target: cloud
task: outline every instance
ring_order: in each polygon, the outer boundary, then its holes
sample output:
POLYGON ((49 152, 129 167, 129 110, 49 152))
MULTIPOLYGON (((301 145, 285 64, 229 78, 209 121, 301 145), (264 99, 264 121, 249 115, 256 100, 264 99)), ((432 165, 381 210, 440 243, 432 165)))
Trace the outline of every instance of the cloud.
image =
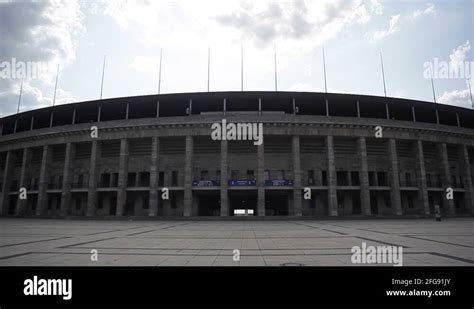
MULTIPOLYGON (((322 87, 315 86, 304 82, 298 82, 290 85, 290 87, 286 90, 288 91, 303 92, 325 92, 325 89, 322 87)), ((347 94, 351 93, 346 90, 339 88, 328 87, 328 93, 342 93, 347 94)))
POLYGON ((442 94, 437 100, 437 102, 445 104, 454 105, 470 108, 468 107, 471 107, 469 89, 465 89, 463 90, 459 90, 447 91, 442 94))
MULTIPOLYGON (((437 102, 445 104, 454 105, 468 108, 472 108, 470 91, 468 82, 466 79, 466 88, 464 89, 449 91, 444 92, 438 99, 437 97, 437 102)), ((471 80, 471 84, 470 86, 472 90, 473 85, 471 80)))
POLYGON ((124 36, 131 35, 136 38, 140 51, 128 64, 133 70, 144 73, 155 78, 159 62, 156 57, 163 47, 165 86, 161 91, 168 92, 182 91, 184 85, 188 84, 186 91, 193 89, 199 90, 201 77, 207 76, 207 46, 211 45, 211 89, 232 89, 236 85, 240 85, 240 44, 244 49, 244 70, 245 88, 254 90, 253 86, 263 89, 272 88, 270 81, 273 70, 273 44, 277 45, 278 69, 281 73, 304 55, 310 55, 324 43, 338 35, 343 29, 367 23, 373 14, 367 1, 359 0, 314 1, 310 0, 280 1, 261 0, 257 1, 207 0, 170 2, 147 1, 135 2, 125 1, 106 1, 104 13, 116 22, 124 36), (228 77, 216 81, 214 72, 226 70, 228 77), (194 75, 183 77, 180 71, 191 68, 194 75), (247 74, 252 71, 260 74, 247 74), (172 71, 167 69, 173 67, 172 71))
POLYGON ((324 89, 320 88, 321 87, 316 87, 307 83, 301 82, 296 82, 298 83, 293 83, 288 89, 288 91, 303 92, 324 92, 324 89))
POLYGON ((152 72, 157 72, 159 67, 160 61, 159 57, 154 57, 136 56, 133 60, 129 67, 139 72, 146 73, 148 74, 152 72))
POLYGON ((378 15, 379 15, 383 14, 383 6, 379 0, 371 0, 370 3, 370 11, 378 15))
MULTIPOLYGON (((23 85, 20 107, 20 112, 44 107, 52 105, 53 97, 53 90, 51 94, 45 95, 41 89, 33 85, 31 81, 26 80, 23 85)), ((7 79, 0 79, 0 102, 2 102, 2 107, 0 110, 0 118, 11 114, 16 113, 18 104, 20 89, 20 84, 8 83, 7 79), (10 104, 5 104, 4 102, 8 102, 10 104)), ((58 105, 76 101, 74 97, 68 91, 58 88, 57 91, 55 104, 58 105)))
POLYGON ((466 55, 471 49, 470 41, 468 40, 463 44, 452 50, 452 52, 449 57, 450 59, 450 65, 454 66, 458 66, 462 64, 466 59, 466 55))
POLYGON ((355 23, 363 24, 370 20, 370 15, 365 4, 361 1, 300 1, 279 2, 271 1, 259 1, 258 4, 247 2, 236 10, 232 12, 214 16, 217 23, 223 26, 238 30, 242 36, 253 41, 258 45, 272 42, 276 40, 298 40, 311 37, 311 39, 318 41, 323 41, 333 37, 346 26, 355 23))
POLYGON ((132 26, 139 26, 132 29, 137 32, 140 43, 149 46, 182 45, 188 48, 194 44, 200 45, 204 42, 230 42, 234 43, 249 42, 257 46, 266 47, 273 45, 274 41, 283 41, 290 40, 292 44, 316 46, 339 33, 343 28, 352 24, 364 24, 370 20, 372 10, 361 0, 340 0, 332 1, 328 0, 314 1, 305 0, 285 1, 272 1, 268 0, 254 1, 245 0, 241 1, 222 1, 214 0, 167 2, 144 1, 134 2, 123 0, 106 2, 104 13, 112 17, 120 26, 124 30, 130 30, 132 26))
POLYGON ((371 42, 373 42, 384 39, 385 38, 392 35, 400 30, 399 22, 400 18, 400 13, 399 15, 391 16, 389 23, 389 26, 387 30, 380 30, 366 33, 365 36, 369 38, 371 42))
POLYGON ((0 40, 2 43, 0 46, 0 59, 4 60, 14 57, 22 61, 48 61, 67 64, 72 62, 75 57, 75 52, 74 37, 84 30, 81 21, 82 15, 80 12, 78 2, 44 1, 46 2, 14 2, 0 3, 0 40))
MULTIPOLYGON (((17 61, 25 63, 40 63, 52 69, 45 70, 33 80, 25 80, 22 98, 22 105, 27 108, 36 108, 44 105, 49 99, 43 95, 44 90, 54 86, 54 80, 56 73, 56 66, 59 62, 63 68, 75 60, 75 39, 85 31, 81 23, 83 16, 80 10, 79 1, 71 1, 65 2, 57 0, 30 2, 12 2, 0 3, 0 53, 0 62, 10 62, 17 61)), ((4 116, 15 111, 18 98, 21 79, 17 78, 0 78, 0 101, 2 105, 1 114, 4 116)), ((65 90, 58 89, 57 103, 69 96, 65 90)))
POLYGON ((436 17, 436 10, 434 4, 431 3, 427 5, 426 9, 422 10, 419 9, 414 11, 412 15, 412 18, 415 19, 419 17, 431 15, 431 16, 436 17))

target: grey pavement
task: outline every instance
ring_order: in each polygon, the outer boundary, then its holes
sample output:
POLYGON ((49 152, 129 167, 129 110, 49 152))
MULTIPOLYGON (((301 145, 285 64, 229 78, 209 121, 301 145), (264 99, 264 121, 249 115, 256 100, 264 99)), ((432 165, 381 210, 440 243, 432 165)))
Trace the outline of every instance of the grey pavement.
POLYGON ((290 266, 294 265, 317 266, 346 266, 363 265, 372 266, 376 264, 352 264, 351 259, 351 248, 365 243, 369 246, 403 246, 403 266, 474 266, 474 218, 448 218, 439 223, 429 219, 329 220, 257 221, 165 221, 79 220, 0 218, 0 266, 290 266), (240 253, 240 259, 237 259, 236 251, 240 253), (97 259, 92 259, 97 251, 97 259))

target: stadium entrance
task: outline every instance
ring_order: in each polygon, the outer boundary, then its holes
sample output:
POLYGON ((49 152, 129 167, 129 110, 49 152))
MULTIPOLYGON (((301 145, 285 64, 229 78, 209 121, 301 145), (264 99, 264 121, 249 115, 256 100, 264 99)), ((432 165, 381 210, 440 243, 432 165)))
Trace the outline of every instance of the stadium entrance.
POLYGON ((271 192, 271 193, 267 191, 265 198, 265 216, 285 216, 289 214, 288 207, 288 192, 271 192))
POLYGON ((242 210, 247 210, 246 214, 257 216, 257 191, 248 191, 246 190, 241 192, 229 192, 229 215, 232 216, 242 214, 242 210))
POLYGON ((219 216, 220 214, 220 198, 219 193, 210 192, 207 192, 199 194, 198 209, 198 216, 219 216))

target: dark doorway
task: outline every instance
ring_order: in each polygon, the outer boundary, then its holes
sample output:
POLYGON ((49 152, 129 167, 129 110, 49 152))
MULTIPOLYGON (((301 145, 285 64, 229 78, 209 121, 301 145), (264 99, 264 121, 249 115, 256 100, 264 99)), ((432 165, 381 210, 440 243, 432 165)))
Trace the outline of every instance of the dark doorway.
POLYGON ((14 215, 15 213, 15 209, 18 198, 19 197, 15 195, 10 197, 8 211, 8 215, 14 215))
POLYGON ((445 205, 443 197, 443 192, 441 191, 436 191, 432 192, 428 192, 428 197, 429 203, 430 213, 434 214, 435 212, 435 205, 439 205, 441 214, 445 215, 447 213, 447 209, 445 209, 445 205))
POLYGON ((32 215, 34 215, 36 210, 37 200, 38 199, 37 194, 31 194, 27 201, 28 207, 27 214, 32 215))
POLYGON ((110 200, 109 215, 114 215, 116 214, 117 202, 117 197, 115 196, 113 197, 111 197, 110 200))
POLYGON ((352 198, 353 214, 361 214, 361 200, 360 193, 358 192, 352 192, 352 198))
POLYGON ((377 199, 376 195, 371 195, 370 199, 371 209, 371 214, 373 215, 377 215, 378 213, 378 208, 377 199))
POLYGON ((234 210, 239 209, 249 209, 253 210, 253 215, 257 215, 257 198, 256 194, 254 195, 250 195, 236 194, 238 195, 233 195, 229 196, 229 201, 230 215, 234 217, 234 210))
POLYGON ((202 195, 204 196, 199 196, 198 215, 201 216, 219 216, 220 214, 220 201, 219 196, 202 195))
POLYGON ((466 206, 465 200, 466 198, 464 193, 462 192, 454 192, 454 201, 455 213, 458 214, 465 214, 469 213, 469 209, 466 206))
POLYGON ((288 207, 288 194, 285 192, 281 192, 283 193, 277 192, 279 193, 268 193, 266 194, 265 203, 265 215, 268 216, 286 216, 289 214, 288 207))
POLYGON ((135 196, 131 196, 129 195, 131 194, 127 195, 127 198, 124 211, 124 215, 127 216, 132 216, 134 215, 135 207, 135 196))

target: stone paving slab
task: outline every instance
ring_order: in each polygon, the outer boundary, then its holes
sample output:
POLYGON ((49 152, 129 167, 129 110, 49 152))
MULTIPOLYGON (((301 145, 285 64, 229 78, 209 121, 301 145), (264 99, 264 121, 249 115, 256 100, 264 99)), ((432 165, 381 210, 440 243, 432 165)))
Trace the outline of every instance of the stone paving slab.
POLYGON ((454 218, 436 222, 431 219, 330 220, 246 221, 171 221, 79 220, 0 218, 0 266, 300 266, 378 266, 367 264, 352 264, 351 259, 351 247, 365 244, 369 246, 403 246, 403 266, 474 266, 474 218, 454 218), (240 250, 240 260, 234 261, 234 253, 236 249, 240 250), (91 260, 92 250, 97 250, 98 261, 91 260))

